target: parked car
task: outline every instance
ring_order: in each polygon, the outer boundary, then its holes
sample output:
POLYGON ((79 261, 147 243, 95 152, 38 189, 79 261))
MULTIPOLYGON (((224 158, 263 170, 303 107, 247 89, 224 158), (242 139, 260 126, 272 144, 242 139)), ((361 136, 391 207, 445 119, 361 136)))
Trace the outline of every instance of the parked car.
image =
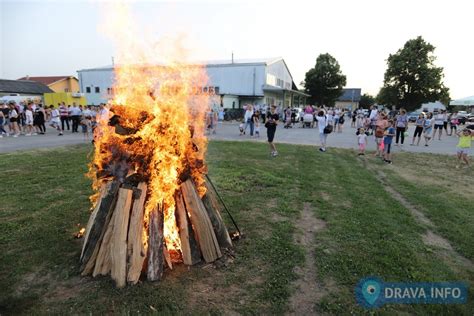
POLYGON ((459 124, 463 124, 462 125, 466 124, 467 121, 470 115, 471 114, 469 114, 465 111, 459 111, 458 114, 458 118, 459 124))
POLYGON ((416 121, 418 117, 422 112, 412 112, 408 114, 408 121, 411 122, 416 122, 416 121))

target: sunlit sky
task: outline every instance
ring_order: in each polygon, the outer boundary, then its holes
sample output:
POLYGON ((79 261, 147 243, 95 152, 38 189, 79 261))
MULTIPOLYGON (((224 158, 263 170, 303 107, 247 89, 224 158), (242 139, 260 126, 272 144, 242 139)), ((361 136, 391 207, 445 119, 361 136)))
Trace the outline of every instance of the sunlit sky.
MULTIPOLYGON (((387 56, 401 48, 406 41, 420 35, 436 47, 437 65, 444 67, 445 83, 450 89, 452 99, 473 95, 474 54, 473 23, 474 1, 425 1, 421 0, 353 1, 253 1, 185 1, 175 2, 153 1, 141 1, 129 2, 139 28, 152 30, 157 39, 166 36, 185 35, 190 59, 203 60, 230 59, 233 50, 235 58, 259 58, 280 56, 284 58, 296 84, 302 81, 307 70, 313 67, 318 54, 329 52, 338 60, 347 79, 347 87, 361 87, 364 93, 376 94, 382 85, 387 56)), ((17 79, 24 76, 77 75, 76 70, 112 64, 110 58, 116 54, 112 41, 98 29, 107 13, 97 1, 26 1, 0 0, 0 60, 0 79, 17 79)))

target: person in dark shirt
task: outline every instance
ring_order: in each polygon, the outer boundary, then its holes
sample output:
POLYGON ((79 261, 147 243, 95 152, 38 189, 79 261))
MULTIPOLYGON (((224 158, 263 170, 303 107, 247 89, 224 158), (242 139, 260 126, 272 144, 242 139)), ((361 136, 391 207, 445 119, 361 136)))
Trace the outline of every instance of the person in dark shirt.
POLYGON ((273 142, 276 130, 278 124, 279 116, 276 112, 276 106, 272 105, 271 108, 269 115, 267 115, 266 120, 265 126, 267 129, 267 135, 268 141, 271 151, 272 158, 273 157, 277 157, 278 153, 275 146, 273 142))

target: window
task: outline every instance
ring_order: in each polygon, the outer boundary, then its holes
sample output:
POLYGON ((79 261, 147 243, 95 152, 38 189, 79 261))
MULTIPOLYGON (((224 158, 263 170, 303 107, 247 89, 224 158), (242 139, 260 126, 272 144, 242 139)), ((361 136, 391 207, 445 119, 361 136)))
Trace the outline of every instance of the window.
POLYGON ((108 87, 110 88, 107 88, 107 94, 109 95, 113 94, 112 88, 108 87))
POLYGON ((86 87, 86 93, 91 93, 91 87, 86 87))
POLYGON ((218 95, 219 93, 219 87, 215 87, 214 90, 215 94, 218 95))
POLYGON ((100 87, 95 87, 95 93, 100 93, 100 87))
POLYGON ((64 92, 68 93, 66 92, 69 92, 69 90, 70 89, 66 88, 65 87, 64 92))

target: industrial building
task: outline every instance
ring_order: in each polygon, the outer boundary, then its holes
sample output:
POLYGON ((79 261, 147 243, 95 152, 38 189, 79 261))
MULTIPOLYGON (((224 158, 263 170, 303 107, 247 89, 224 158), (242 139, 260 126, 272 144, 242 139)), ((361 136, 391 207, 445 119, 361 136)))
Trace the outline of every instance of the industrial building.
MULTIPOLYGON (((220 96, 220 103, 225 108, 242 108, 245 104, 274 105, 281 107, 286 106, 299 107, 305 104, 307 95, 297 89, 290 72, 283 58, 269 58, 267 59, 237 60, 209 61, 201 63, 205 67, 209 80, 205 88, 220 96)), ((114 77, 113 66, 95 68, 79 70, 78 74, 81 93, 85 93, 88 103, 96 105, 107 101, 113 97, 113 85, 114 77)))

